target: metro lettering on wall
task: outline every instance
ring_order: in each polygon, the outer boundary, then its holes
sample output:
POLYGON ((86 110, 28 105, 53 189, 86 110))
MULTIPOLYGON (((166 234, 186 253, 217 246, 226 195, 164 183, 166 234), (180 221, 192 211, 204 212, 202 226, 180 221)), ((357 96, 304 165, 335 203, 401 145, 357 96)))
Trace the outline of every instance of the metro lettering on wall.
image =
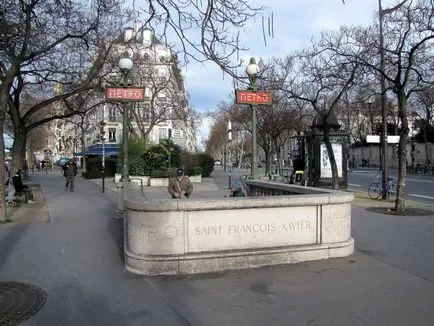
POLYGON ((272 104, 272 97, 271 92, 265 91, 260 91, 254 92, 246 90, 235 90, 236 94, 236 103, 239 104, 257 104, 268 105, 272 104))
POLYGON ((108 87, 106 90, 106 99, 109 101, 143 101, 144 99, 144 88, 132 87, 108 87))

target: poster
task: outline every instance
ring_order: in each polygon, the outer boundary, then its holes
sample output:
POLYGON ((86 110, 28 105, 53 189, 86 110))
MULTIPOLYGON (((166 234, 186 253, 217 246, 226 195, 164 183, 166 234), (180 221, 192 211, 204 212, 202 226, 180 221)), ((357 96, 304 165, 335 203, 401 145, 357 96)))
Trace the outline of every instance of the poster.
MULTIPOLYGON (((332 173, 331 166, 325 143, 321 143, 320 150, 320 156, 321 154, 320 162, 321 178, 330 178, 332 177, 332 173)), ((338 171, 338 177, 341 178, 342 176, 342 144, 332 144, 332 146, 333 150, 338 171)))

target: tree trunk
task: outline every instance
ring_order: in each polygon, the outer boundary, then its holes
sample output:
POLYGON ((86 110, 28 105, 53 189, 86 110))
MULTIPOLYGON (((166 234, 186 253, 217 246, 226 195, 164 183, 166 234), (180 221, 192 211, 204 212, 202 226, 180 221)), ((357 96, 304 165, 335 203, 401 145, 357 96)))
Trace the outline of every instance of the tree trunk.
POLYGON ((328 127, 324 125, 324 142, 326 146, 332 172, 332 188, 335 190, 339 190, 339 182, 338 171, 334 154, 332 145, 330 139, 330 132, 328 127))
POLYGON ((429 164, 430 158, 428 151, 427 133, 428 124, 425 120, 424 127, 423 136, 424 140, 425 152, 425 164, 429 164))
MULTIPOLYGON (((5 185, 5 171, 4 167, 0 167, 0 178, 1 182, 0 189, 0 222, 4 222, 6 220, 6 216, 5 185)), ((0 111, 0 162, 5 162, 5 154, 4 137, 3 133, 4 129, 4 125, 5 115, 4 111, 0 111)))
POLYGON ((408 134, 409 132, 407 115, 406 110, 406 99, 404 94, 401 91, 398 95, 398 114, 401 121, 401 133, 399 142, 398 153, 398 171, 397 194, 395 204, 395 212, 399 214, 405 212, 406 205, 405 198, 405 189, 406 167, 406 159, 407 155, 406 151, 406 146, 408 139, 408 134))
POLYGON ((278 144, 278 142, 277 138, 274 138, 273 140, 274 144, 274 148, 276 156, 277 161, 276 164, 276 171, 275 171, 279 176, 281 173, 281 148, 278 144))
POLYGON ((238 168, 240 169, 244 166, 242 166, 244 158, 244 142, 242 142, 241 146, 239 148, 239 153, 238 168))
POLYGON ((24 166, 27 138, 27 132, 24 128, 20 126, 20 127, 14 129, 14 140, 12 148, 12 167, 13 171, 10 172, 14 172, 20 169, 23 170, 24 166))
POLYGON ((81 139, 81 143, 82 161, 82 171, 85 172, 86 172, 86 165, 85 144, 85 140, 84 131, 82 127, 81 139))

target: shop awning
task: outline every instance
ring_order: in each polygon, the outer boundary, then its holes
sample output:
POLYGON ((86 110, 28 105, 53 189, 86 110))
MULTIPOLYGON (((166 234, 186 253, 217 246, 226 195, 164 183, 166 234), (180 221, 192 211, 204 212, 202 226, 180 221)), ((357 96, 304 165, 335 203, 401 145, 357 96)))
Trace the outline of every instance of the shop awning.
MULTIPOLYGON (((86 155, 102 156, 102 152, 103 146, 102 144, 95 144, 86 148, 84 154, 86 155)), ((110 156, 119 155, 120 151, 119 150, 119 145, 117 144, 105 144, 104 147, 104 152, 105 156, 110 156)), ((81 156, 84 155, 82 154, 84 153, 76 153, 81 156)))

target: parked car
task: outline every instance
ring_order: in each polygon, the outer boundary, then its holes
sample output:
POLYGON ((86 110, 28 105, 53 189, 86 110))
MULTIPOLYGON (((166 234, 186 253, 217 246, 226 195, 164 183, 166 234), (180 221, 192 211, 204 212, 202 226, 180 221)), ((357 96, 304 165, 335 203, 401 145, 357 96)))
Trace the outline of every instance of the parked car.
POLYGON ((221 165, 221 161, 219 160, 217 160, 213 163, 216 165, 221 165))

